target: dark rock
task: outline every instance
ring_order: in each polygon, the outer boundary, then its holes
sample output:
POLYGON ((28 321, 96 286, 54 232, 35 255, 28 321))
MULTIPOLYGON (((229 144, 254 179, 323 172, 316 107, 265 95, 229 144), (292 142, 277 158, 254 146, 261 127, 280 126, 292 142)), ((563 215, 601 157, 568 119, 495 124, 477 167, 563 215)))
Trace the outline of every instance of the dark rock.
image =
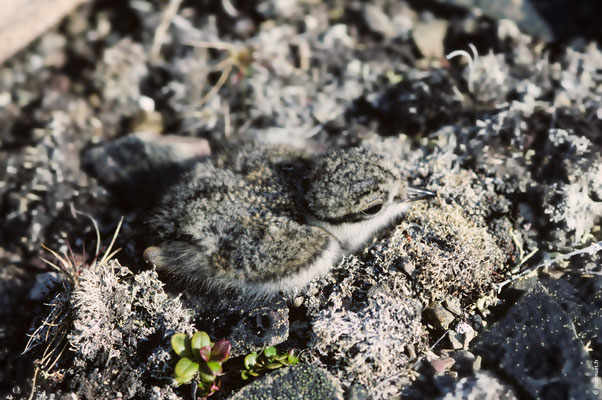
POLYGON ((485 368, 495 368, 511 379, 526 393, 534 398, 557 399, 598 399, 593 382, 595 372, 591 360, 575 330, 575 326, 571 319, 543 286, 535 280, 525 282, 526 292, 501 319, 496 322, 480 336, 475 351, 483 357, 485 368))
POLYGON ((576 2, 569 0, 532 0, 518 1, 506 0, 502 1, 496 0, 439 0, 439 2, 467 8, 479 8, 487 16, 498 20, 509 19, 515 22, 521 30, 531 35, 538 36, 545 40, 564 40, 580 36, 591 38, 599 38, 602 34, 598 18, 602 10, 600 2, 593 0, 576 2))
POLYGON ((602 331, 602 277, 598 276, 588 277, 575 276, 567 279, 542 279, 541 283, 560 306, 563 310, 572 320, 578 335, 586 345, 589 341, 591 350, 590 356, 595 360, 602 360, 602 338, 599 336, 602 331))
POLYGON ((538 13, 531 1, 526 1, 516 2, 509 0, 500 1, 488 0, 440 0, 440 2, 470 9, 475 8, 479 8, 486 16, 496 19, 511 19, 524 31, 532 35, 536 35, 546 40, 552 40, 554 36, 552 28, 546 22, 538 13))
POLYGON ((161 197, 167 188, 192 165, 210 154, 209 144, 206 140, 202 139, 172 135, 162 136, 151 133, 145 132, 128 135, 119 139, 93 147, 84 152, 82 159, 83 167, 102 183, 116 192, 128 203, 138 208, 150 206, 161 197))
POLYGON ((189 298, 190 303, 195 301, 196 305, 188 304, 199 311, 198 318, 196 325, 199 329, 207 331, 212 338, 226 338, 232 343, 231 357, 245 355, 254 351, 259 351, 266 347, 283 343, 289 336, 289 309, 283 297, 266 300, 247 303, 235 302, 224 307, 219 305, 208 307, 206 302, 200 298, 189 298), (207 308, 212 311, 206 312, 207 308))
POLYGON ((232 396, 229 400, 263 400, 276 399, 299 400, 320 400, 343 399, 343 391, 337 379, 321 368, 306 364, 300 364, 286 368, 281 369, 256 380, 232 396))

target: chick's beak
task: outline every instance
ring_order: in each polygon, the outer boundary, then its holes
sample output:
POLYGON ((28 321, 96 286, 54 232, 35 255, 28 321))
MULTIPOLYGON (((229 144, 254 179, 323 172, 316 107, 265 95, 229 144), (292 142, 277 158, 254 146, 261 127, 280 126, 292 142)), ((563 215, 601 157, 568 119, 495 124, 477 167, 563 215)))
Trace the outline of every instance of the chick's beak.
POLYGON ((425 189, 408 186, 406 196, 405 202, 411 202, 419 200, 427 199, 436 196, 436 193, 432 191, 425 189))

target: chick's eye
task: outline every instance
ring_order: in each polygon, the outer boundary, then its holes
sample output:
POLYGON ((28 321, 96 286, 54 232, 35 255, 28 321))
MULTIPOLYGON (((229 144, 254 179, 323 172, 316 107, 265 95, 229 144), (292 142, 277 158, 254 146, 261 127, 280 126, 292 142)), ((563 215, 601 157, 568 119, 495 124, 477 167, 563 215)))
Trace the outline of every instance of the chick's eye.
POLYGON ((383 205, 384 204, 377 204, 375 205, 370 207, 360 212, 364 215, 371 216, 377 214, 382 209, 383 205))

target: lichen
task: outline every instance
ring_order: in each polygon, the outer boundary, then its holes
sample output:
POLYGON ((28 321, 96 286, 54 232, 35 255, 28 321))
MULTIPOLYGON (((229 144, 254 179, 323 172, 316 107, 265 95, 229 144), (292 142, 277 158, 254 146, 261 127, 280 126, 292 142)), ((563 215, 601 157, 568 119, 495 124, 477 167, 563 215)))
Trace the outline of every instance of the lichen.
POLYGON ((169 387, 171 354, 170 337, 177 332, 192 332, 190 312, 182 307, 179 299, 172 299, 164 291, 155 271, 146 271, 136 274, 115 261, 95 265, 83 272, 75 289, 66 291, 64 296, 56 298, 64 302, 69 311, 72 324, 67 337, 71 352, 61 358, 58 366, 65 375, 68 389, 83 398, 138 398, 143 395, 149 396, 158 390, 162 397, 173 397, 173 390, 169 387), (162 388, 153 387, 162 382, 162 388))

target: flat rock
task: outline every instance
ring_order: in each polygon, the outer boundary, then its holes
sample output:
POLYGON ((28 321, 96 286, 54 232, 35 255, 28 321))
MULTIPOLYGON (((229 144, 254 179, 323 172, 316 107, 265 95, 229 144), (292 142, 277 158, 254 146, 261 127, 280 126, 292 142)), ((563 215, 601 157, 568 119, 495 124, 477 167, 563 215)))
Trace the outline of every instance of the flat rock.
POLYGON ((11 0, 13 1, 2 2, 2 11, 0 14, 0 37, 2 37, 2 41, 0 41, 0 64, 28 44, 45 31, 57 24, 64 17, 75 8, 88 0, 59 0, 55 1, 39 0, 11 0))
POLYGON ((520 284, 527 290, 504 316, 478 337, 475 352, 483 357, 484 367, 497 369, 533 398, 558 399, 599 399, 594 379, 596 375, 592 361, 577 333, 571 319, 543 286, 534 279, 520 284))
POLYGON ((343 399, 343 392, 338 380, 326 371, 318 367, 307 364, 300 364, 281 369, 260 378, 245 387, 230 397, 230 400, 274 400, 278 399, 295 400, 320 400, 343 399))
POLYGON ((128 203, 134 205, 138 208, 151 205, 192 165, 210 155, 210 149, 207 140, 198 138, 173 135, 160 135, 150 132, 140 132, 127 135, 113 141, 103 143, 90 148, 83 153, 82 164, 85 170, 114 191, 128 203))

